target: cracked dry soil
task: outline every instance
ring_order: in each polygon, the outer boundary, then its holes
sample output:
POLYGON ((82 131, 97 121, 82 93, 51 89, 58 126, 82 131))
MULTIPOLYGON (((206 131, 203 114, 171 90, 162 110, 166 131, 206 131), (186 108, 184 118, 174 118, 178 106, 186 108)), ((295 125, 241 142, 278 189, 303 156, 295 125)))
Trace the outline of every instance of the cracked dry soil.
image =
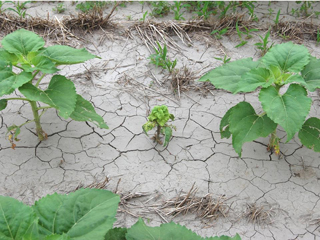
MULTIPOLYGON (((120 25, 111 31, 99 30, 85 36, 87 42, 75 42, 80 47, 85 47, 92 53, 102 57, 85 63, 63 68, 60 72, 74 81, 78 92, 93 103, 98 113, 103 116, 110 129, 102 130, 89 123, 62 120, 54 110, 48 110, 42 119, 43 129, 48 133, 49 139, 40 143, 34 134, 34 126, 30 124, 23 128, 16 149, 12 151, 9 141, 5 140, 6 127, 15 124, 21 124, 32 117, 31 107, 11 101, 0 117, 0 194, 11 196, 30 204, 41 197, 54 192, 65 193, 73 190, 81 184, 86 185, 108 178, 107 189, 124 193, 144 193, 149 196, 131 199, 118 215, 117 226, 131 226, 139 215, 151 220, 150 225, 156 225, 173 218, 154 211, 154 206, 180 194, 181 189, 186 193, 194 185, 198 188, 197 195, 204 196, 209 192, 214 198, 225 197, 228 210, 225 216, 220 214, 211 219, 202 219, 191 213, 177 216, 173 220, 187 226, 202 236, 239 234, 244 239, 320 239, 319 219, 320 215, 320 154, 302 147, 297 137, 285 145, 284 130, 278 129, 282 135, 280 157, 267 152, 268 138, 244 144, 242 158, 238 157, 232 147, 231 139, 220 139, 219 122, 228 109, 243 100, 249 101, 257 110, 261 109, 256 92, 235 95, 196 83, 191 83, 198 87, 182 92, 180 98, 174 92, 164 71, 150 64, 148 58, 151 53, 135 31, 129 37, 125 32, 128 23, 122 20, 129 14, 135 19, 139 19, 146 10, 137 2, 133 2, 126 8, 118 9, 112 19, 120 25), (154 105, 166 104, 175 116, 174 124, 177 128, 167 148, 155 144, 141 129, 154 105), (265 207, 269 222, 250 221, 247 208, 253 205, 265 207)), ((223 51, 233 60, 246 57, 258 58, 259 54, 253 45, 259 40, 257 34, 242 48, 233 48, 238 44, 236 34, 218 41, 208 36, 209 42, 194 34, 190 37, 193 45, 185 44, 176 36, 171 36, 180 48, 176 51, 169 47, 169 56, 178 60, 177 69, 185 67, 196 74, 196 81, 203 73, 222 64, 212 57, 224 57, 223 51)), ((319 95, 310 93, 313 103, 310 116, 319 116, 319 95)), ((29 11, 46 13, 53 7, 52 3, 38 4, 29 11)), ((311 41, 301 41, 308 48, 313 56, 320 57, 319 48, 311 41)), ((259 3, 258 13, 263 14, 266 4, 259 3)), ((277 7, 286 8, 286 3, 275 3, 277 7)), ((272 42, 281 43, 282 39, 273 37, 272 42)))

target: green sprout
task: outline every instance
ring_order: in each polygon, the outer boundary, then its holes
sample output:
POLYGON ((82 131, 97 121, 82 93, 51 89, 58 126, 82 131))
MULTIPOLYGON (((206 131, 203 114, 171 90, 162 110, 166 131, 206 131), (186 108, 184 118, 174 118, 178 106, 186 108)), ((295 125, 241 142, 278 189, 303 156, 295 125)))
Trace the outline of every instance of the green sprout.
POLYGON ((169 142, 172 135, 172 129, 176 130, 176 127, 172 125, 168 125, 167 123, 171 118, 172 122, 174 119, 174 115, 169 113, 167 106, 163 105, 161 106, 155 106, 152 110, 151 114, 148 117, 148 122, 145 123, 142 127, 146 135, 148 135, 147 132, 151 130, 156 127, 157 127, 155 135, 152 139, 156 142, 162 145, 162 141, 160 139, 160 134, 162 134, 165 136, 165 140, 163 144, 163 146, 167 146, 169 142))

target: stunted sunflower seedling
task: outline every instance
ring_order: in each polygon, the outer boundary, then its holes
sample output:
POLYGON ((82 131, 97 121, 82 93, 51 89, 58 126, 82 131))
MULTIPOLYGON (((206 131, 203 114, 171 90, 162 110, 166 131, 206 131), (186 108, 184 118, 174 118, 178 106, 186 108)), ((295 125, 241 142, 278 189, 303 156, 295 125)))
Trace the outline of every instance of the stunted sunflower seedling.
POLYGON ((176 130, 176 127, 172 125, 168 125, 167 122, 170 120, 174 121, 174 115, 169 113, 167 106, 163 105, 161 106, 155 106, 152 110, 151 114, 148 117, 148 122, 143 125, 142 128, 146 135, 148 135, 147 132, 155 128, 156 128, 156 132, 154 137, 152 139, 156 142, 160 144, 162 144, 162 142, 160 138, 160 134, 163 134, 165 138, 164 141, 163 146, 167 146, 171 138, 172 134, 172 129, 176 130))

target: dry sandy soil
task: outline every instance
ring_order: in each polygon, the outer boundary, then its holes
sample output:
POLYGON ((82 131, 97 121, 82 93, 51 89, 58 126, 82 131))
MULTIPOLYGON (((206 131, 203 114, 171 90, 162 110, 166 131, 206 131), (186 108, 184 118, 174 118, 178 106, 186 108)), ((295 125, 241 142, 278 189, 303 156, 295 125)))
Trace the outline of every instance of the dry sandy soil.
MULTIPOLYGON (((30 204, 41 197, 54 192, 65 193, 94 182, 101 182, 108 178, 106 188, 126 195, 131 193, 133 198, 128 200, 117 217, 119 226, 131 226, 138 215, 150 219, 150 224, 155 226, 166 220, 173 220, 187 226, 203 236, 240 234, 243 239, 320 239, 320 154, 301 146, 297 137, 285 145, 285 137, 281 141, 281 157, 267 152, 268 138, 244 144, 241 159, 232 148, 231 139, 221 139, 219 131, 220 120, 229 108, 244 100, 251 102, 258 111, 262 109, 255 93, 234 95, 224 91, 215 89, 209 85, 195 82, 203 74, 222 63, 214 58, 226 55, 234 60, 246 57, 259 58, 260 53, 253 44, 259 41, 258 35, 264 35, 269 24, 273 22, 277 10, 281 9, 280 21, 317 22, 315 18, 308 19, 293 17, 288 14, 295 3, 272 2, 271 6, 274 10, 272 17, 268 16, 268 2, 259 2, 255 10, 260 20, 255 26, 265 30, 255 33, 244 47, 234 48, 240 42, 235 32, 217 40, 206 31, 187 32, 191 40, 170 34, 173 45, 168 49, 169 58, 178 60, 177 69, 187 68, 194 77, 180 92, 172 88, 170 78, 165 71, 150 64, 148 58, 152 52, 132 26, 140 19, 145 11, 151 12, 151 5, 133 2, 124 7, 118 7, 111 18, 112 24, 108 28, 87 32, 78 39, 66 34, 65 40, 61 34, 60 42, 76 47, 85 47, 92 53, 102 57, 85 63, 62 68, 61 72, 74 81, 78 92, 93 103, 111 129, 102 130, 89 123, 61 120, 53 109, 49 111, 42 117, 43 127, 50 137, 41 143, 34 134, 34 124, 25 125, 15 150, 11 149, 9 141, 5 137, 7 126, 23 123, 33 116, 29 106, 11 102, 0 118, 0 194, 14 197, 30 204), (189 191, 193 185, 197 190, 195 197, 203 198, 209 193, 214 201, 219 202, 219 210, 210 218, 199 218, 195 213, 181 214, 174 218, 166 213, 173 209, 161 209, 164 201, 189 191), (141 126, 146 122, 148 114, 154 105, 167 105, 176 118, 172 124, 177 127, 167 148, 157 144, 142 132, 141 126)), ((29 5, 28 14, 45 18, 49 12, 50 19, 62 19, 63 15, 51 12, 58 3, 36 2, 29 5)), ((305 44, 313 56, 320 57, 320 51, 315 41, 294 38, 295 43, 305 44)), ((319 96, 315 93, 310 94, 313 100, 310 116, 319 116, 319 96)), ((270 41, 277 43, 285 41, 273 32, 270 41)), ((67 14, 76 12, 71 2, 66 2, 67 14)), ((171 14, 163 19, 155 19, 159 22, 168 23, 174 16, 171 14)), ((314 3, 314 11, 320 11, 320 3, 314 3)), ((186 13, 185 17, 192 18, 192 13, 186 13)), ((279 128, 279 133, 284 137, 284 131, 279 128)), ((104 11, 106 16, 110 11, 110 7, 104 11)), ((58 39, 52 37, 50 44, 58 39)))

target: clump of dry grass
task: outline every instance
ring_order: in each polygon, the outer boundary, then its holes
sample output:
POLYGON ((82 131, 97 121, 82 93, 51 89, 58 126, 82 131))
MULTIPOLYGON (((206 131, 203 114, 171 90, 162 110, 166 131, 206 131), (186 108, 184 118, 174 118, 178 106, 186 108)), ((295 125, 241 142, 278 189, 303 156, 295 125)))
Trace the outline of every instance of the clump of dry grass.
POLYGON ((275 217, 276 213, 274 207, 269 204, 262 204, 258 206, 256 203, 251 203, 253 204, 247 204, 246 210, 244 214, 244 218, 248 220, 247 221, 254 224, 263 225, 268 225, 272 223, 273 223, 273 218, 275 217))
POLYGON ((193 186, 187 194, 179 194, 178 196, 164 202, 160 207, 156 209, 156 212, 162 214, 162 216, 168 216, 173 215, 171 216, 175 217, 180 214, 195 213, 199 218, 203 219, 207 219, 214 220, 221 216, 226 217, 231 207, 225 202, 230 199, 223 196, 218 197, 220 198, 213 198, 211 194, 206 194, 205 196, 201 197, 196 196, 198 189, 193 186))

